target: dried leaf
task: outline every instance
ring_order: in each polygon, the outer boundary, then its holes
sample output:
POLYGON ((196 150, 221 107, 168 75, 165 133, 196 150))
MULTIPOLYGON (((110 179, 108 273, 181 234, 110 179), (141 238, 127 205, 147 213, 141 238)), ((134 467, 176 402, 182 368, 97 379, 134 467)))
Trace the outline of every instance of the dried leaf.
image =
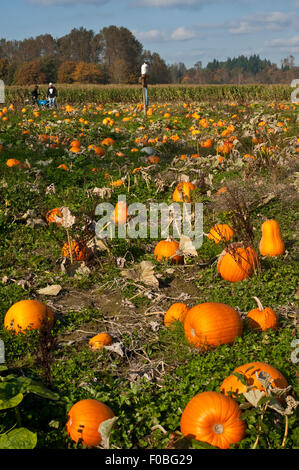
POLYGON ((72 216, 72 215, 68 207, 62 207, 61 209, 62 217, 55 216, 54 218, 55 222, 57 222, 61 224, 64 228, 69 228, 73 226, 75 222, 75 216, 72 216))
POLYGON ((61 285, 48 285, 47 287, 40 289, 37 292, 38 294, 45 295, 55 296, 59 294, 62 289, 61 285))
POLYGON ((104 346, 104 348, 117 354, 123 357, 124 355, 123 348, 122 350, 123 343, 119 342, 112 343, 114 344, 107 346, 109 345, 104 346))
POLYGON ((84 275, 86 276, 90 274, 91 272, 91 271, 88 267, 83 261, 80 266, 76 269, 75 273, 75 277, 84 276, 84 275))
POLYGON ((151 262, 147 261, 142 261, 139 266, 140 277, 140 281, 146 285, 148 285, 153 287, 157 287, 159 286, 159 282, 155 275, 154 274, 154 266, 151 262))
POLYGON ((46 195, 49 194, 55 194, 56 192, 55 186, 53 182, 52 184, 49 185, 46 189, 45 193, 46 195))
POLYGON ((257 390, 258 389, 254 389, 244 393, 243 394, 249 403, 250 403, 255 407, 257 407, 260 400, 265 396, 265 392, 257 390))
POLYGON ((153 287, 159 287, 159 282, 157 278, 154 274, 154 266, 151 262, 147 261, 143 261, 135 268, 129 269, 121 271, 121 275, 126 278, 131 280, 138 281, 146 285, 153 287))
POLYGON ((109 419, 102 422, 99 427, 98 430, 102 438, 101 445, 101 447, 105 449, 109 449, 109 440, 111 432, 111 431, 115 422, 117 421, 118 417, 114 417, 109 419))
POLYGON ((95 244, 96 246, 99 251, 109 251, 109 249, 105 242, 101 239, 97 239, 96 237, 95 244))
POLYGON ((185 256, 198 256, 197 250, 195 248, 193 244, 191 239, 189 237, 182 235, 181 236, 179 244, 179 252, 183 254, 185 256))

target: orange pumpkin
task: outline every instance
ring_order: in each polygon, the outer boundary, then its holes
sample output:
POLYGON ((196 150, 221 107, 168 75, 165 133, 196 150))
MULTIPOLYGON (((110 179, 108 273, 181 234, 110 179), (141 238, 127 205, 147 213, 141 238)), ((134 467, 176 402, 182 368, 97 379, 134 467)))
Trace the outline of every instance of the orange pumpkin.
POLYGON ((186 316, 189 309, 187 305, 183 303, 174 303, 167 311, 165 314, 164 318, 164 322, 165 326, 169 327, 173 322, 177 321, 184 322, 186 316))
POLYGON ((68 171, 68 167, 64 164, 61 164, 56 168, 61 169, 68 171))
POLYGON ((262 237, 259 246, 259 250, 262 256, 278 256, 282 255, 285 251, 285 247, 280 232, 280 228, 276 220, 271 219, 264 222, 262 226, 262 237))
POLYGON ((114 144, 114 139, 112 138, 108 138, 110 137, 106 138, 101 142, 101 145, 106 146, 110 146, 114 144))
POLYGON ((244 421, 241 420, 241 411, 236 401, 232 398, 217 392, 212 391, 208 391, 197 394, 189 401, 182 414, 180 423, 181 431, 186 438, 191 438, 202 442, 206 442, 213 446, 223 449, 227 449, 233 444, 240 442, 245 436, 245 431, 246 427, 244 421))
POLYGON ((211 148, 213 145, 213 141, 211 139, 207 139, 204 141, 202 141, 200 145, 201 145, 201 147, 207 148, 211 148))
POLYGON ((118 224, 122 225, 122 224, 126 223, 127 219, 127 206, 125 202, 123 201, 118 201, 113 212, 111 215, 110 219, 115 223, 113 224, 118 224))
POLYGON ((148 157, 148 161, 149 163, 158 164, 160 161, 159 157, 156 155, 151 155, 148 157))
POLYGON ((104 156, 105 155, 105 151, 102 147, 94 145, 93 148, 94 151, 96 155, 100 156, 104 156))
MULTIPOLYGON (((72 239, 71 243, 71 247, 73 258, 78 261, 84 261, 88 258, 90 254, 90 250, 88 248, 83 242, 79 241, 73 241, 72 239)), ((69 245, 67 242, 63 245, 62 250, 62 256, 65 257, 70 257, 70 252, 69 245)))
POLYGON ((7 312, 4 319, 4 325, 5 329, 14 331, 18 334, 19 332, 23 333, 27 330, 34 330, 43 328, 47 322, 52 327, 54 320, 54 316, 50 308, 46 305, 39 301, 35 300, 22 300, 12 305, 7 312))
POLYGON ((24 168, 27 166, 24 163, 16 159, 12 158, 6 161, 6 165, 9 167, 17 166, 18 167, 24 168))
POLYGON ((178 202, 183 202, 190 203, 191 201, 191 193, 195 188, 194 184, 190 182, 180 182, 176 187, 174 192, 173 195, 173 201, 178 202))
POLYGON ((215 302, 207 302, 195 306, 189 310, 185 318, 184 327, 185 335, 189 343, 193 345, 197 348, 206 350, 210 348, 214 348, 222 344, 232 344, 237 336, 242 336, 243 326, 242 320, 238 312, 228 305, 215 302))
POLYGON ((81 142, 78 140, 73 140, 71 143, 71 147, 72 147, 76 148, 74 147, 80 148, 81 146, 81 142))
POLYGON ((268 329, 276 329, 278 326, 278 317, 276 313, 272 308, 268 307, 264 308, 260 300, 256 297, 254 297, 259 307, 250 311, 247 315, 246 320, 248 325, 251 329, 255 329, 265 331, 268 329))
POLYGON ((214 241, 217 245, 219 242, 223 242, 228 241, 233 237, 234 233, 233 229, 227 224, 217 224, 211 228, 208 237, 209 239, 214 241))
POLYGON ((89 340, 89 345, 91 349, 96 350, 101 349, 106 345, 111 345, 113 341, 112 337, 107 333, 105 332, 103 332, 95 336, 89 340))
POLYGON ((217 269, 222 278, 228 281, 233 282, 238 282, 248 278, 252 275, 258 264, 258 260, 257 255, 254 249, 250 246, 244 247, 242 243, 232 243, 222 252, 218 260, 217 269))
POLYGON ((51 223, 55 223, 59 225, 61 222, 56 221, 55 218, 56 216, 60 218, 62 218, 62 215, 61 208, 54 208, 46 213, 46 220, 49 224, 51 223))
POLYGON ((177 241, 173 240, 163 240, 159 242, 158 242, 155 248, 154 253, 155 259, 158 261, 166 260, 170 260, 172 263, 179 264, 183 262, 183 256, 178 255, 176 254, 179 247, 179 243, 177 241))
POLYGON ((115 416, 113 411, 106 404, 94 399, 85 399, 79 401, 73 405, 68 414, 68 419, 66 426, 67 433, 74 442, 79 442, 88 447, 93 447, 99 445, 102 440, 102 437, 99 431, 99 427, 101 423, 115 416))
POLYGON ((282 374, 276 369, 270 365, 260 362, 251 362, 238 367, 234 369, 233 373, 226 378, 222 383, 220 388, 222 392, 226 395, 231 392, 232 397, 237 397, 236 396, 247 392, 248 387, 252 387, 261 391, 265 391, 262 385, 259 381, 257 377, 260 372, 265 372, 271 376, 270 381, 273 388, 285 388, 289 385, 286 380, 282 374), (239 374, 243 377, 241 381, 235 374, 239 374), (247 384, 241 383, 246 382, 247 384))

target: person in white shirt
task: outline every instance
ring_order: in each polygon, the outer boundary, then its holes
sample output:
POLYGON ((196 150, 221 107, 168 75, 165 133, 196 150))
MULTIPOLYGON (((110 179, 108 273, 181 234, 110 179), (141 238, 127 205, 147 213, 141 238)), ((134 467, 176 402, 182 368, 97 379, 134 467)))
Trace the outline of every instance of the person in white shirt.
POLYGON ((57 99, 57 91, 53 83, 49 83, 49 89, 48 87, 47 97, 49 101, 49 108, 52 108, 54 105, 57 109, 56 97, 57 99))

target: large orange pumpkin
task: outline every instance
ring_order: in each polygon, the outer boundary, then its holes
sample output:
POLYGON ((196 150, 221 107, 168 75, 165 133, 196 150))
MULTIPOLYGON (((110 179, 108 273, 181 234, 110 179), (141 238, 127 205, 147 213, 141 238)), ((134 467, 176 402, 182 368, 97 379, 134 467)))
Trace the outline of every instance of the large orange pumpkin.
POLYGON ((43 328, 46 325, 47 321, 50 327, 54 324, 54 316, 50 308, 46 305, 39 301, 35 300, 22 300, 12 305, 7 312, 4 319, 4 325, 5 329, 14 331, 18 334, 19 332, 23 333, 27 330, 34 330, 43 328))
POLYGON ((259 246, 259 250, 262 256, 278 256, 282 255, 285 251, 285 247, 280 232, 280 228, 276 220, 271 219, 264 222, 262 226, 262 237, 259 246))
POLYGON ((88 447, 93 447, 98 445, 102 441, 102 437, 99 431, 99 427, 101 423, 115 416, 113 411, 106 404, 94 399, 85 399, 79 401, 73 405, 68 414, 68 420, 66 424, 66 430, 71 439, 77 443, 79 441, 84 445, 88 447))
POLYGON ((154 255, 157 261, 168 260, 168 259, 173 263, 174 263, 178 264, 183 262, 183 256, 177 255, 176 254, 177 251, 179 247, 179 243, 177 241, 173 240, 163 240, 159 242, 158 242, 156 246, 154 251, 154 255))
POLYGON ((185 408, 181 417, 181 431, 186 438, 192 438, 199 441, 208 443, 213 446, 223 449, 227 449, 233 444, 240 442, 245 436, 245 423, 241 419, 241 411, 236 401, 232 398, 217 392, 212 391, 208 391, 197 394, 190 400, 185 408))
POLYGON ((185 335, 189 343, 194 345, 197 349, 207 349, 216 347, 222 344, 232 344, 236 338, 242 334, 243 328, 242 320, 238 312, 228 305, 215 302, 207 302, 195 306, 189 310, 185 318, 184 325, 185 335))
POLYGON ((234 369, 233 373, 226 378, 222 383, 220 388, 223 393, 227 395, 230 391, 233 397, 247 392, 248 387, 252 387, 261 391, 265 391, 261 383, 258 381, 257 376, 260 372, 265 372, 271 376, 270 382, 273 388, 285 388, 289 385, 286 380, 282 374, 276 369, 270 365, 260 362, 251 362, 238 367, 234 369), (234 374, 239 374, 243 377, 242 381, 234 374), (246 381, 247 385, 243 383, 241 383, 246 381))
POLYGON ((252 275, 258 264, 258 260, 257 255, 254 249, 250 246, 244 247, 242 243, 232 243, 222 252, 218 260, 217 269, 222 278, 228 281, 233 282, 237 282, 246 279, 252 275))

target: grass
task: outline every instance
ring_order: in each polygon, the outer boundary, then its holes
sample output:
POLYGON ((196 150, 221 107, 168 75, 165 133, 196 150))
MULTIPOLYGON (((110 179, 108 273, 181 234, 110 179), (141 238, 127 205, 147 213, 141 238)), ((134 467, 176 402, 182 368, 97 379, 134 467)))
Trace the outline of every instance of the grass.
MULTIPOLYGON (((10 373, 39 380, 61 396, 58 402, 28 394, 18 406, 22 425, 37 434, 37 448, 72 449, 76 447, 64 430, 68 411, 77 400, 92 397, 107 403, 119 417, 110 437, 111 449, 162 449, 172 444, 172 434, 180 431, 180 417, 185 406, 195 394, 205 391, 219 391, 222 381, 239 365, 255 361, 265 362, 280 370, 292 387, 291 396, 298 400, 298 366, 291 361, 292 342, 298 335, 298 271, 296 255, 297 238, 295 232, 299 203, 295 195, 297 163, 297 107, 288 103, 269 103, 261 93, 259 104, 243 103, 232 106, 222 102, 198 102, 184 106, 175 95, 168 102, 152 104, 153 115, 144 117, 142 111, 117 100, 99 108, 94 101, 87 109, 76 103, 77 109, 70 113, 59 107, 55 117, 50 110, 42 110, 37 118, 29 106, 24 113, 17 107, 1 125, 0 142, 4 146, 0 152, 0 228, 2 236, 0 247, 0 336, 5 345, 7 371, 0 372, 3 379, 10 373), (217 222, 232 223, 236 214, 227 199, 216 196, 219 188, 236 184, 248 206, 250 221, 254 229, 254 245, 257 250, 264 218, 275 218, 279 224, 287 251, 282 257, 260 258, 261 272, 239 283, 225 282, 216 271, 217 257, 226 245, 216 245, 205 237, 196 258, 188 257, 182 266, 155 262, 153 252, 157 240, 143 239, 107 240, 109 251, 95 250, 87 265, 90 271, 80 277, 61 270, 61 249, 66 240, 66 229, 44 221, 46 212, 55 207, 67 206, 77 219, 70 233, 75 238, 91 242, 94 236, 95 206, 103 201, 115 204, 119 195, 125 194, 129 203, 171 202, 175 184, 181 175, 187 175, 198 184, 195 195, 197 201, 203 202, 205 234, 217 222), (181 322, 168 329, 163 325, 163 315, 173 302, 183 301, 190 307, 202 302, 219 302, 228 304, 239 311, 244 321, 243 334, 231 345, 222 345, 213 350, 201 352, 188 345, 181 322), (26 335, 15 335, 6 331, 3 325, 5 314, 12 304, 26 298, 36 298, 50 305, 55 314, 55 323, 51 333, 52 342, 48 347, 48 363, 41 363, 41 336, 35 330, 26 335), (255 307, 254 296, 260 297, 264 306, 270 306, 279 314, 280 324, 277 330, 260 333, 249 330, 245 320, 247 312, 255 307), (142 261, 152 261, 159 288, 153 288, 135 279, 124 278, 122 270, 136 267, 142 261), (101 331, 108 331, 121 346, 123 355, 107 349, 95 352, 88 348, 88 338, 101 331), (224 140, 220 133, 233 123, 238 142, 232 152, 219 161, 218 143, 224 140), (115 143, 105 150, 105 157, 97 157, 87 146, 92 143, 100 144, 105 137, 112 137, 115 143), (148 167, 147 157, 140 149, 144 146, 153 146, 160 155, 160 164, 148 167), (38 295, 39 288, 58 283, 63 289, 57 297, 38 295), (29 162, 30 168, 8 168, 5 163, 9 157, 29 162), (40 134, 57 135, 61 143, 56 148, 38 139, 40 134), (69 142, 79 137, 83 151, 74 155, 69 151, 69 142), (112 126, 104 126, 103 121, 116 108, 119 112, 112 126), (206 129, 192 115, 196 110, 210 122, 206 129), (199 143, 207 137, 213 138, 213 148, 203 149, 199 143), (253 134, 261 137, 266 148, 263 152, 252 140, 253 134), (123 178, 124 186, 113 188, 109 183, 123 178), (93 188, 109 188, 102 198, 93 188), (70 168, 68 172, 57 168, 62 162, 70 168), (257 126, 262 119, 268 121, 265 129, 257 126), (168 107, 172 116, 168 119, 162 117, 168 107), (221 120, 225 121, 225 127, 212 126, 221 120), (192 134, 193 129, 199 129, 199 139, 192 134), (145 167, 143 171, 133 173, 133 168, 145 167), (116 151, 122 151, 126 157, 117 157, 116 151), (201 158, 190 157, 199 150, 201 158), (256 158, 243 158, 247 152, 256 158), (50 370, 50 382, 46 377, 46 370, 50 370), (183 160, 179 159, 183 153, 189 156, 183 160), (180 140, 170 140, 177 134, 180 140)), ((264 415, 257 447, 261 449, 298 449, 298 407, 288 419, 287 439, 284 443, 285 417, 269 409, 264 415)), ((248 450, 255 445, 263 409, 250 407, 243 411, 247 427, 246 436, 237 447, 248 450)), ((14 409, 0 410, 0 434, 17 424, 14 409)), ((183 441, 183 447, 201 448, 207 444, 183 441)), ((82 91, 87 94, 98 92, 103 87, 87 88, 82 91)), ((186 87, 185 93, 198 93, 197 87, 186 87)), ((249 88, 242 87, 234 92, 250 94, 249 88)), ((167 87, 167 93, 179 91, 174 87, 167 87)), ((157 86, 162 100, 164 89, 157 86)), ((237 400, 244 406, 245 396, 237 400)))

